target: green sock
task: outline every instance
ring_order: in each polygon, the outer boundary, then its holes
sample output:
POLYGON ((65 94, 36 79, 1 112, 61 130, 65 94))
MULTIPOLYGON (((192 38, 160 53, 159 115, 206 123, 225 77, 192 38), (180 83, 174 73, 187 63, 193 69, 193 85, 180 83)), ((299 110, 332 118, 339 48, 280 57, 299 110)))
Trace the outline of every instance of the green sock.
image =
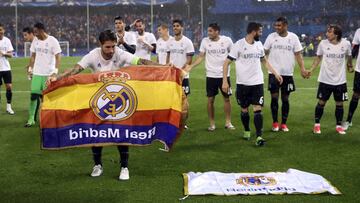
POLYGON ((30 101, 29 112, 29 117, 28 122, 34 122, 35 120, 35 116, 37 108, 37 100, 32 100, 30 101))

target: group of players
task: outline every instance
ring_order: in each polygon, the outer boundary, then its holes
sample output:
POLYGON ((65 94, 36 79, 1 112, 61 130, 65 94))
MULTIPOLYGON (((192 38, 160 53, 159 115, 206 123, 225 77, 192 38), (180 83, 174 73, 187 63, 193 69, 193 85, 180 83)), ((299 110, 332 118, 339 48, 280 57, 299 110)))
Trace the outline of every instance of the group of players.
MULTIPOLYGON (((236 130, 231 121, 231 106, 229 98, 232 94, 230 83, 230 65, 234 60, 236 72, 236 99, 241 108, 241 120, 244 128, 243 139, 251 139, 249 107, 252 104, 254 125, 256 129, 256 146, 262 146, 266 143, 262 136, 263 122, 262 110, 264 102, 264 77, 261 67, 261 63, 267 69, 269 78, 268 89, 271 93, 272 131, 280 131, 289 132, 287 121, 290 107, 289 100, 290 93, 296 90, 293 78, 295 63, 298 63, 302 78, 309 78, 321 62, 317 97, 318 101, 315 110, 315 122, 313 130, 314 134, 321 134, 320 122, 325 104, 333 93, 336 104, 336 133, 345 134, 348 127, 352 125, 352 118, 358 103, 360 92, 360 63, 359 56, 356 65, 354 83, 354 91, 350 104, 347 121, 342 122, 344 113, 343 102, 348 99, 346 81, 346 65, 349 72, 353 72, 352 57, 358 55, 360 40, 360 28, 356 32, 353 42, 353 48, 347 39, 342 38, 342 29, 337 25, 329 25, 326 34, 327 39, 321 41, 317 50, 317 55, 310 69, 306 69, 301 53, 303 49, 297 36, 288 30, 288 23, 286 17, 279 17, 274 24, 275 32, 270 34, 263 45, 259 40, 262 34, 262 25, 253 21, 248 24, 246 36, 234 43, 230 38, 220 34, 220 26, 216 23, 211 23, 207 30, 208 37, 204 38, 201 43, 198 56, 192 64, 195 49, 190 39, 183 35, 184 27, 182 20, 173 20, 172 25, 174 36, 170 36, 168 25, 162 23, 157 29, 159 37, 157 41, 153 34, 145 31, 145 24, 140 18, 126 28, 124 20, 117 16, 114 20, 115 31, 105 30, 99 34, 100 47, 93 50, 86 55, 71 69, 59 74, 61 51, 59 43, 54 37, 46 33, 45 26, 41 23, 37 23, 31 28, 24 28, 23 33, 24 39, 31 42, 31 55, 29 64, 27 68, 28 74, 31 79, 31 93, 29 111, 29 118, 24 127, 30 127, 35 124, 42 91, 48 83, 79 73, 88 67, 93 72, 98 72, 114 70, 129 65, 166 65, 171 64, 183 70, 186 75, 182 83, 184 93, 188 96, 190 92, 189 73, 205 59, 207 104, 209 123, 208 131, 216 131, 214 106, 215 96, 221 91, 224 100, 225 128, 231 130, 236 130), (281 100, 281 123, 278 118, 279 96, 281 100), (151 61, 151 53, 157 54, 157 61, 151 61)), ((4 36, 4 27, 0 24, 0 85, 3 80, 6 85, 7 109, 8 114, 14 114, 11 105, 11 73, 8 58, 12 57, 13 48, 9 39, 4 36)), ((129 180, 128 162, 129 152, 128 146, 119 146, 121 169, 119 180, 129 180)), ((103 172, 101 159, 102 147, 93 147, 92 151, 95 164, 91 176, 100 176, 103 172)))

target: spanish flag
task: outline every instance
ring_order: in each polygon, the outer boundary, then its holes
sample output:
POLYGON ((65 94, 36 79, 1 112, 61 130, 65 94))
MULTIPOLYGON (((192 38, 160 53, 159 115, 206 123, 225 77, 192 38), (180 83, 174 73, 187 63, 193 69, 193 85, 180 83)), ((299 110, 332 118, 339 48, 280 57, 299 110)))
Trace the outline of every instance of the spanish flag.
POLYGON ((173 67, 163 67, 134 66, 121 68, 117 71, 103 72, 92 74, 78 74, 52 83, 43 93, 43 101, 40 117, 42 149, 59 149, 77 147, 116 145, 148 145, 156 139, 171 148, 181 133, 182 117, 182 109, 185 102, 181 82, 181 70, 173 67))

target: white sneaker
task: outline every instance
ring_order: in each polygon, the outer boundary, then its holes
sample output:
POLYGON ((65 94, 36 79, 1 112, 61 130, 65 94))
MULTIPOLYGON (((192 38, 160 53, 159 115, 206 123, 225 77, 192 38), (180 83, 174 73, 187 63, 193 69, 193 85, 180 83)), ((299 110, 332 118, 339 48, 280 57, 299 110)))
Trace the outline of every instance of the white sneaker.
POLYGON ((120 172, 119 179, 120 180, 129 180, 129 172, 128 168, 124 167, 126 168, 122 167, 120 172))
POLYGON ((6 112, 11 115, 14 115, 14 112, 11 107, 11 104, 7 104, 6 112))
POLYGON ((352 122, 350 122, 346 121, 342 123, 342 126, 345 131, 349 129, 348 128, 352 126, 352 122))
POLYGON ((93 168, 93 170, 91 174, 92 177, 97 177, 102 175, 103 171, 103 169, 101 165, 99 163, 97 166, 96 164, 93 168))

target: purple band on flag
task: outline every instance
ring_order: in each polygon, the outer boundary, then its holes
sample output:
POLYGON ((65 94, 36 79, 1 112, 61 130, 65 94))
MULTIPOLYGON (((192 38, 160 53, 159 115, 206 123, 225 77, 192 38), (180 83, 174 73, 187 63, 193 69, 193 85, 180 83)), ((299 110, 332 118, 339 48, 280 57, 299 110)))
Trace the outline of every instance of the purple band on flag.
POLYGON ((151 144, 152 141, 157 140, 164 142, 167 146, 172 146, 175 140, 178 129, 177 127, 167 123, 156 123, 152 126, 133 126, 113 124, 104 124, 100 125, 88 124, 80 124, 82 123, 59 128, 46 128, 42 129, 42 147, 45 149, 55 149, 68 148, 78 146, 85 145, 110 144, 117 145, 115 144, 146 145, 151 144))

